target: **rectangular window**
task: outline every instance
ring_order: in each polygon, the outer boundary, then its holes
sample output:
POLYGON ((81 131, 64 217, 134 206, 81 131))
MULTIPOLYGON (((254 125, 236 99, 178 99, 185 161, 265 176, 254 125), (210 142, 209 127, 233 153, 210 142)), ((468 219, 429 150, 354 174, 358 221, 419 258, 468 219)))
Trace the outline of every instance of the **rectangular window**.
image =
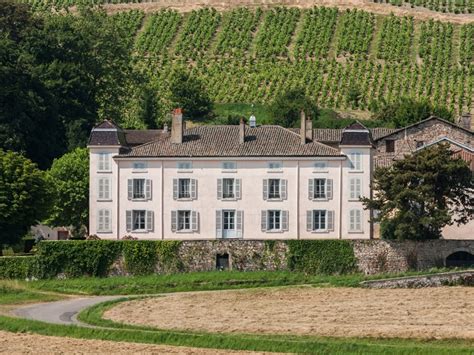
POLYGON ((391 139, 387 139, 385 142, 386 146, 386 151, 387 153, 391 153, 395 152, 395 140, 391 139))
POLYGON ((133 199, 145 199, 145 179, 133 179, 133 199))
POLYGON ((268 165, 268 169, 272 172, 278 172, 282 170, 282 163, 280 162, 269 162, 268 165))
POLYGON ((183 198, 191 198, 190 185, 191 179, 179 179, 178 182, 178 198, 182 199, 183 198))
POLYGON ((182 210, 178 211, 178 217, 177 230, 190 230, 191 228, 191 211, 187 210, 182 210))
POLYGON ((98 156, 98 171, 101 172, 108 172, 111 170, 110 161, 110 153, 99 153, 98 156))
POLYGON ((234 162, 223 162, 222 165, 222 169, 226 171, 235 171, 236 169, 236 163, 234 162))
POLYGON ((314 163, 314 170, 318 171, 318 172, 327 170, 327 163, 322 161, 319 161, 314 163))
POLYGON ((326 179, 314 179, 314 198, 317 199, 322 199, 326 198, 326 179))
POLYGON ((280 189, 280 179, 269 179, 268 182, 268 198, 271 199, 277 199, 281 198, 280 189))
POLYGON ((424 141, 416 141, 416 148, 420 148, 424 146, 424 141))
POLYGON ((184 172, 188 172, 192 170, 192 163, 190 162, 179 162, 178 161, 177 166, 178 171, 184 172))
POLYGON ((357 152, 354 152, 350 154, 350 159, 351 167, 350 165, 351 170, 357 171, 361 171, 362 170, 361 153, 357 152))
POLYGON ((108 209, 100 209, 98 212, 98 220, 97 231, 100 232, 110 232, 111 230, 111 211, 108 209))
POLYGON ((147 163, 145 162, 134 162, 133 165, 133 171, 136 172, 145 172, 147 169, 147 163))
POLYGON ((361 194, 361 179, 359 178, 351 178, 350 181, 350 199, 354 200, 358 200, 360 198, 361 194))
POLYGON ((326 230, 327 228, 327 211, 325 210, 314 210, 313 213, 313 230, 316 231, 326 230))
POLYGON ((132 213, 132 230, 135 231, 139 231, 146 230, 146 211, 144 210, 133 210, 132 213))
POLYGON ((350 214, 349 229, 352 232, 358 232, 362 231, 362 223, 361 225, 362 211, 359 209, 352 209, 354 210, 350 210, 350 214))
POLYGON ((280 230, 281 228, 281 211, 279 210, 269 210, 268 213, 268 220, 267 222, 268 230, 280 230))
POLYGON ((235 211, 231 210, 224 210, 223 213, 223 228, 224 232, 227 231, 231 231, 235 230, 235 211))
POLYGON ((229 178, 224 178, 223 181, 223 198, 235 198, 235 186, 234 181, 236 180, 229 178))
POLYGON ((110 198, 110 178, 106 177, 102 178, 99 178, 98 183, 98 199, 101 200, 109 200, 110 198))

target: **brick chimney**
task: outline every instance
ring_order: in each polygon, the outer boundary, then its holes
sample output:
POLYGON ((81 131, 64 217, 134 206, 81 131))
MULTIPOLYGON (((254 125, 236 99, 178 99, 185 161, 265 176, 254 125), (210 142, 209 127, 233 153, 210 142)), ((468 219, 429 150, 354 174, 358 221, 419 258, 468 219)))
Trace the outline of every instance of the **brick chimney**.
POLYGON ((300 130, 301 144, 306 144, 307 141, 312 141, 313 139, 313 134, 312 121, 309 117, 307 118, 305 113, 304 110, 301 110, 300 126, 300 130))
POLYGON ((182 110, 181 108, 177 108, 172 111, 172 116, 171 137, 171 142, 176 144, 180 144, 183 142, 184 124, 182 110))
POLYGON ((245 131, 246 127, 245 122, 243 118, 240 119, 239 130, 239 143, 242 144, 245 142, 245 131))
POLYGON ((465 113, 461 115, 459 119, 459 125, 464 128, 470 130, 471 130, 472 124, 472 118, 470 113, 465 113))

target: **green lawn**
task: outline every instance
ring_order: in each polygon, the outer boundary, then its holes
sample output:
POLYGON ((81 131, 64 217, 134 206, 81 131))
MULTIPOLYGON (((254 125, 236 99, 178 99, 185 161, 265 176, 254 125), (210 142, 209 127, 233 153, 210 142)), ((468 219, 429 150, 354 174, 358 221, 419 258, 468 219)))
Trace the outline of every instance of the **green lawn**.
POLYGON ((18 304, 32 302, 42 302, 58 300, 60 297, 51 294, 47 294, 32 290, 25 289, 16 282, 6 281, 0 281, 0 305, 13 304, 18 304))

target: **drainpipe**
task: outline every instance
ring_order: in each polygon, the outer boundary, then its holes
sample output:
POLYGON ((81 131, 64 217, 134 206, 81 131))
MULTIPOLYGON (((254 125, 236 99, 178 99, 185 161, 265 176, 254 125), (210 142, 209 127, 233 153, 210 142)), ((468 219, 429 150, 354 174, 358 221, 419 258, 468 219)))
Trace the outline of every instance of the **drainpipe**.
POLYGON ((120 188, 120 166, 119 168, 120 161, 116 161, 117 179, 117 185, 116 198, 117 210, 116 214, 117 224, 117 240, 121 239, 120 238, 120 198, 119 200, 120 192, 119 194, 120 188))
POLYGON ((339 239, 342 239, 342 217, 343 211, 342 213, 343 193, 343 162, 344 164, 345 160, 340 160, 340 181, 339 186, 340 184, 339 199, 339 239))
POLYGON ((300 195, 299 197, 300 189, 300 163, 301 162, 297 161, 297 177, 296 182, 297 180, 296 187, 296 223, 296 229, 297 239, 300 239, 300 195))
POLYGON ((161 187, 160 209, 160 214, 161 234, 161 239, 164 240, 164 213, 163 209, 164 203, 164 169, 163 164, 164 166, 164 161, 161 161, 161 175, 160 179, 161 187))

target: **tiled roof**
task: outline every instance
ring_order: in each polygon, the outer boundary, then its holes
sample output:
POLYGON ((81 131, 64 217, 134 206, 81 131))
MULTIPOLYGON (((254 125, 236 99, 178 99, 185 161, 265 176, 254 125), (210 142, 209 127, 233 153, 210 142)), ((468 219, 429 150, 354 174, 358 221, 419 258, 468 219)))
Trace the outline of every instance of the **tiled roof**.
POLYGON ((165 132, 162 130, 124 130, 126 141, 129 146, 135 146, 147 143, 155 140, 165 138, 163 137, 169 136, 170 132, 165 132))
POLYGON ((312 142, 302 145, 299 135, 292 131, 279 126, 262 126, 254 128, 246 127, 246 138, 243 144, 239 144, 239 125, 226 125, 224 126, 200 126, 185 130, 182 144, 172 144, 169 136, 132 148, 126 153, 119 156, 124 157, 222 157, 226 156, 232 157, 291 156, 341 156, 340 152, 336 149, 317 142, 312 142))
MULTIPOLYGON (((314 138, 316 141, 323 142, 339 143, 341 141, 343 129, 319 128, 313 130, 314 138)), ((376 140, 381 137, 390 134, 398 129, 381 127, 379 128, 369 128, 372 134, 372 139, 376 140)), ((299 134, 300 130, 299 128, 292 129, 295 133, 299 134)))

